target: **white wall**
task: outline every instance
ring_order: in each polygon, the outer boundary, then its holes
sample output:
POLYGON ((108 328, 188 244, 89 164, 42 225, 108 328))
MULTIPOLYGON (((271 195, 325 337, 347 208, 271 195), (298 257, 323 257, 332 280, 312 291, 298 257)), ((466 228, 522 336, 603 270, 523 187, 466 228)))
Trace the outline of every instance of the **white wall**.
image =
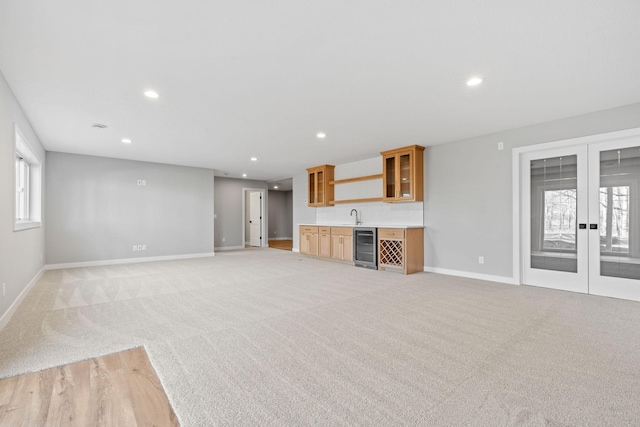
POLYGON ((640 103, 618 108, 512 130, 456 142, 428 147, 425 153, 425 267, 484 275, 511 280, 513 274, 512 249, 512 148, 632 128, 640 127, 640 103), (504 142, 504 150, 498 152, 497 143, 504 142), (477 258, 484 255, 485 264, 480 265, 477 258))
MULTIPOLYGON (((41 162, 42 168, 41 178, 45 176, 46 168, 45 151, 43 147, 2 74, 0 73, 0 259, 0 287, 3 282, 6 286, 6 294, 3 298, 0 292, 0 328, 7 322, 12 312, 17 306, 17 301, 23 292, 44 266, 45 240, 45 229, 44 224, 39 228, 14 232, 14 198, 15 194, 14 181, 14 166, 15 162, 14 143, 15 127, 16 123, 26 138, 29 145, 41 162)), ((45 192, 43 188, 42 195, 42 220, 46 219, 46 210, 44 206, 45 192)))
POLYGON ((214 179, 213 170, 63 153, 47 152, 46 190, 48 195, 46 203, 48 215, 46 225, 47 264, 57 264, 115 260, 133 258, 203 254, 211 254, 213 250, 213 195, 214 179), (146 245, 146 251, 133 251, 132 245, 146 245), (146 186, 138 186, 137 180, 145 180, 146 186))

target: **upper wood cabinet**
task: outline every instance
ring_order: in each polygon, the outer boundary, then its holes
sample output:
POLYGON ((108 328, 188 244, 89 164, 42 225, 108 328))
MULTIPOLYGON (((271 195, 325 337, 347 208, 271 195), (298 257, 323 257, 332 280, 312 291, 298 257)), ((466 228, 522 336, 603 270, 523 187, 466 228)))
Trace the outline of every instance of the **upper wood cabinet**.
POLYGON ((334 198, 334 187, 328 183, 334 180, 334 172, 335 166, 331 165, 323 165, 307 169, 308 173, 308 206, 314 207, 321 206, 330 206, 330 202, 333 202, 334 198))
POLYGON ((388 202, 423 201, 424 195, 423 170, 424 147, 416 145, 413 145, 392 150, 381 152, 383 164, 383 201, 388 202))

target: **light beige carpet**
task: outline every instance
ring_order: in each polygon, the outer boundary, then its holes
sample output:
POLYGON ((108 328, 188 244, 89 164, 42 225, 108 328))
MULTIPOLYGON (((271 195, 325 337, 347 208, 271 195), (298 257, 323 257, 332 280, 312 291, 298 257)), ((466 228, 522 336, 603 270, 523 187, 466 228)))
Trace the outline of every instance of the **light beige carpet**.
POLYGON ((183 426, 234 425, 278 425, 579 426, 640 425, 640 303, 522 286, 514 286, 426 273, 404 276, 311 259, 280 250, 262 249, 220 253, 214 258, 49 271, 37 283, 0 336, 0 378, 7 377, 144 345, 183 426))

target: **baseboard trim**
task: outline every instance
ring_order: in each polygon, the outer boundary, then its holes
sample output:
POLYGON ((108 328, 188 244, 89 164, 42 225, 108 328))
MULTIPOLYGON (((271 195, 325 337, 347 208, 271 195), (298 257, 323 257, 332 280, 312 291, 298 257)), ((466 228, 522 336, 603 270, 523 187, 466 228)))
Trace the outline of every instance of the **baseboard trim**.
POLYGON ((292 252, 294 252, 299 253, 299 251, 300 253, 299 248, 294 248, 296 247, 292 248, 292 252))
POLYGON ((186 259, 211 257, 215 256, 214 252, 209 253, 189 254, 180 255, 158 256, 153 257, 131 258, 121 259, 105 260, 55 264, 49 264, 45 266, 45 270, 51 270, 71 268, 89 267, 124 264, 125 264, 160 261, 165 261, 186 259))
POLYGON ((245 246, 231 246, 227 247, 217 247, 213 249, 216 251, 227 251, 234 250, 245 249, 245 246))
POLYGON ((6 326, 17 309, 32 288, 37 282, 40 278, 46 269, 44 265, 40 270, 34 277, 27 285, 5 312, 0 318, 0 331, 6 326))
POLYGON ((293 240, 293 238, 291 237, 278 237, 274 238, 270 238, 267 240, 271 241, 274 240, 272 241, 283 240, 293 240))
POLYGON ((434 273, 475 279, 495 282, 509 284, 517 285, 513 277, 491 275, 455 270, 424 266, 424 271, 434 273))

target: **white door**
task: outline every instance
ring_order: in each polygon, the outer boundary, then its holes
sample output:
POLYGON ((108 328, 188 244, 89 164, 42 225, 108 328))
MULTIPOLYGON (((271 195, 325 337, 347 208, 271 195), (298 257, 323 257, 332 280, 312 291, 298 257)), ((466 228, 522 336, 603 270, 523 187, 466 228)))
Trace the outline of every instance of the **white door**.
POLYGON ((262 217, 261 210, 261 192, 251 192, 250 194, 249 215, 250 219, 249 230, 249 242, 250 246, 261 246, 261 222, 262 224, 261 217, 262 217))
POLYGON ((526 153, 521 158, 521 186, 523 221, 522 259, 524 284, 636 300, 640 300, 640 138, 635 137, 526 153))
POLYGON ((589 254, 590 281, 589 292, 593 294, 636 300, 640 301, 640 137, 632 137, 610 142, 589 145, 589 208, 590 224, 598 226, 589 230, 590 239, 589 254))
POLYGON ((584 227, 588 220, 587 166, 586 162, 587 146, 576 146, 527 153, 523 155, 521 167, 522 174, 523 250, 523 283, 525 284, 584 293, 588 293, 588 231, 584 227))

